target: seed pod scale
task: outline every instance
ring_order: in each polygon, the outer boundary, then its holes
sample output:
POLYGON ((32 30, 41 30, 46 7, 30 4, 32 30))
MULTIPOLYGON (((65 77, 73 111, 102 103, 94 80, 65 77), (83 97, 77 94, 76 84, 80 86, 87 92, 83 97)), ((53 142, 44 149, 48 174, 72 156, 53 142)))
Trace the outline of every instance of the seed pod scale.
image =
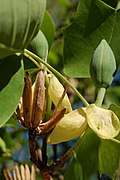
POLYGON ((23 95, 23 113, 24 123, 27 128, 30 128, 31 126, 31 121, 30 123, 31 119, 32 104, 32 84, 31 79, 29 75, 30 74, 26 72, 26 74, 24 80, 25 81, 23 95))
POLYGON ((45 82, 44 72, 45 71, 41 70, 40 71, 37 75, 35 84, 34 95, 33 100, 32 115, 31 121, 32 125, 32 128, 36 128, 39 124, 41 121, 42 123, 43 115, 45 100, 45 91, 44 80, 45 82))

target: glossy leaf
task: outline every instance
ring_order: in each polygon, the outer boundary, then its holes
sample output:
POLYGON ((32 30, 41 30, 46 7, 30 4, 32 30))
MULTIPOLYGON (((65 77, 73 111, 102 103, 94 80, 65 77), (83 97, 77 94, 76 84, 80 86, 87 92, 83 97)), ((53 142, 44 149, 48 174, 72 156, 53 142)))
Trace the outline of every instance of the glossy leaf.
POLYGON ((16 55, 13 55, 1 61, 0 66, 0 127, 3 126, 12 115, 17 107, 17 106, 19 102, 20 98, 22 95, 24 84, 24 71, 23 64, 20 58, 16 55))
POLYGON ((48 43, 46 38, 42 32, 43 31, 39 31, 37 35, 30 43, 27 48, 28 49, 37 55, 44 60, 45 60, 48 54, 48 43))
POLYGON ((99 137, 97 137, 95 133, 88 128, 84 135, 82 137, 79 141, 80 141, 80 144, 79 149, 77 153, 77 158, 79 162, 81 165, 83 172, 83 179, 85 180, 89 179, 90 176, 97 171, 98 165, 98 152, 99 144, 100 142, 99 137))
POLYGON ((94 51, 100 42, 103 38, 106 39, 106 40, 112 49, 114 53, 116 59, 119 64, 120 62, 120 53, 119 49, 120 35, 119 36, 120 23, 119 18, 120 20, 120 10, 117 11, 111 7, 106 5, 106 4, 101 1, 97 0, 81 0, 78 7, 77 12, 77 14, 74 22, 64 30, 64 36, 65 40, 64 49, 64 54, 65 72, 67 75, 75 77, 89 77, 89 71, 90 61, 94 51))
POLYGON ((46 0, 33 0, 35 1, 29 0, 22 0, 18 1, 14 0, 3 0, 5 1, 0 1, 0 17, 2 17, 0 21, 0 58, 3 58, 7 56, 16 52, 19 52, 26 47, 31 40, 35 37, 38 32, 44 16, 46 4, 46 0))
POLYGON ((120 107, 115 104, 111 104, 109 108, 111 110, 116 114, 119 119, 120 119, 120 107))
POLYGON ((70 165, 68 167, 66 171, 65 170, 64 180, 83 180, 82 175, 82 170, 81 166, 79 162, 76 158, 74 158, 70 165))
POLYGON ((48 11, 46 11, 45 14, 41 27, 41 29, 45 36, 48 42, 49 46, 49 48, 54 40, 55 36, 55 25, 53 21, 51 16, 50 15, 48 11))
POLYGON ((120 152, 120 144, 118 144, 110 140, 101 140, 99 151, 99 171, 101 174, 105 173, 109 175, 112 179, 114 176, 117 172, 116 172, 118 168, 119 164, 120 152))

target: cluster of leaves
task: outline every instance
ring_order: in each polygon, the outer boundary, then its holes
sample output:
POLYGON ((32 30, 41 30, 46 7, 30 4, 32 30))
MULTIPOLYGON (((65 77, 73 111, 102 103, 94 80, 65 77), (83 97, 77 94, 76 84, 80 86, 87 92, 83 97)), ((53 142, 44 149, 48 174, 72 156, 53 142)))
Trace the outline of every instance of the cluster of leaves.
MULTIPOLYGON (((48 62, 61 72, 62 67, 67 76, 79 78, 86 78, 90 77, 89 71, 91 58, 96 48, 102 39, 106 39, 113 51, 117 62, 117 67, 119 66, 120 60, 119 42, 120 38, 119 33, 120 25, 119 20, 120 12, 119 8, 120 4, 119 1, 109 0, 111 1, 103 0, 80 0, 75 18, 72 24, 63 29, 63 36, 61 36, 61 27, 71 22, 71 18, 64 19, 65 15, 71 15, 76 7, 76 2, 67 2, 61 1, 49 2, 48 5, 49 9, 54 17, 57 29, 56 41, 54 40, 55 32, 55 26, 51 17, 47 10, 45 13, 46 1, 39 0, 31 1, 24 0, 19 1, 13 0, 12 1, 6 0, 0 2, 0 14, 2 18, 0 20, 0 68, 0 123, 1 131, 0 129, 1 139, 0 137, 1 169, 7 161, 15 158, 15 151, 19 149, 20 144, 25 145, 23 134, 25 130, 20 128, 15 118, 12 116, 17 107, 24 88, 24 71, 26 70, 34 76, 39 69, 35 67, 37 66, 27 58, 23 56, 24 48, 27 48, 36 54, 44 60, 49 50, 48 62), (55 7, 62 9, 62 17, 58 18, 61 14, 54 16, 53 12, 55 7), (64 64, 62 64, 62 52, 61 47, 63 47, 64 64), (64 40, 64 48, 63 45, 63 38, 64 40), (15 142, 12 141, 13 137, 15 142), (50 6, 54 4, 52 8, 50 6), (41 31, 39 30, 41 26, 41 31)), ((65 179, 90 179, 94 173, 97 177, 97 171, 101 174, 106 173, 112 178, 116 176, 119 163, 120 151, 120 144, 109 140, 100 139, 92 130, 88 129, 85 134, 79 141, 79 147, 77 152, 75 152, 74 158, 68 167, 65 175, 65 179), (71 168, 72 170, 72 176, 71 173, 71 168)), ((112 88, 108 91, 108 94, 105 100, 107 108, 111 109, 120 118, 119 112, 120 108, 114 104, 111 104, 111 100, 109 97, 110 92, 113 91, 112 88)), ((119 98, 119 86, 118 89, 113 100, 120 105, 119 98)), ((85 96, 91 85, 87 89, 83 80, 82 90, 85 89, 85 96)), ((87 78, 87 84, 92 83, 87 78)), ((93 98, 89 99, 87 100, 93 102, 93 98)), ((120 140, 119 134, 116 139, 120 140)), ((23 160, 25 163, 26 159, 23 160)))

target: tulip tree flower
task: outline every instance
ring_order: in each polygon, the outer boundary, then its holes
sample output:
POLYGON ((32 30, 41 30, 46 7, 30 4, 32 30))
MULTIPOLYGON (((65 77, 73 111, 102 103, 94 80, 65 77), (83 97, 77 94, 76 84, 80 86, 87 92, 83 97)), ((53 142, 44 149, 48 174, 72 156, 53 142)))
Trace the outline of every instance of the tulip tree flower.
POLYGON ((86 130, 88 126, 87 127, 87 123, 91 129, 101 138, 106 139, 110 139, 118 135, 118 134, 120 130, 120 122, 116 115, 111 110, 107 110, 96 106, 95 104, 92 104, 85 108, 83 108, 77 109, 71 112, 64 116, 54 129, 48 138, 48 143, 52 144, 56 144, 62 142, 71 140, 77 137, 82 135, 86 130))
POLYGON ((86 109, 86 115, 88 124, 91 129, 100 137, 104 139, 110 139, 118 135, 118 134, 120 130, 120 122, 119 120, 113 111, 104 109, 96 106, 95 104, 93 104, 89 105, 86 109))
POLYGON ((84 133, 87 128, 86 114, 84 110, 86 108, 79 108, 81 109, 77 109, 65 115, 61 120, 56 126, 48 138, 47 142, 50 144, 57 144, 61 142, 69 141, 70 140, 76 138, 80 136, 84 133))
MULTIPOLYGON (((56 106, 57 105, 64 91, 64 87, 63 86, 53 74, 51 74, 50 77, 50 82, 48 88, 48 93, 50 97, 50 98, 53 102, 56 106)), ((71 105, 68 97, 67 94, 66 94, 61 103, 59 107, 59 111, 60 110, 64 108, 66 108, 66 113, 68 113, 72 111, 71 105)))
POLYGON ((85 108, 80 108, 73 111, 72 110, 70 102, 68 97, 66 93, 61 102, 60 101, 62 95, 63 95, 64 91, 64 89, 62 85, 53 74, 50 77, 50 82, 48 88, 49 95, 51 99, 56 106, 60 102, 60 105, 59 105, 57 110, 55 114, 53 112, 53 116, 46 122, 42 122, 44 118, 46 104, 45 102, 45 98, 44 75, 44 71, 41 70, 38 74, 35 83, 36 84, 32 86, 31 81, 29 77, 29 74, 26 74, 25 81, 25 85, 22 100, 20 107, 20 120, 22 125, 27 128, 36 130, 37 133, 47 133, 51 132, 51 133, 48 137, 47 142, 51 144, 59 144, 57 143, 68 141, 78 137, 82 135, 86 130, 88 126, 101 138, 106 139, 110 139, 118 135, 118 134, 120 130, 120 122, 116 115, 110 110, 106 110, 97 106, 94 104, 89 105, 85 108), (66 114, 65 113, 65 109, 66 111, 67 109, 66 114))

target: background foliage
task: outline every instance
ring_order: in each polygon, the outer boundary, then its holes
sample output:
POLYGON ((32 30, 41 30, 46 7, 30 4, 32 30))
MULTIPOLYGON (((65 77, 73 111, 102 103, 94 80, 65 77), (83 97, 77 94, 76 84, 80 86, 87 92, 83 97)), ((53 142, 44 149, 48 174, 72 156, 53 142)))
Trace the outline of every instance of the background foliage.
MULTIPOLYGON (((94 51, 102 38, 106 39, 113 50, 116 58, 118 67, 119 67, 120 57, 119 45, 120 37, 119 33, 120 25, 119 19, 120 17, 120 13, 118 1, 109 0, 80 0, 78 3, 78 0, 49 0, 47 3, 47 10, 45 14, 43 22, 38 22, 36 30, 37 28, 38 30, 41 23, 40 40, 46 38, 45 49, 49 49, 48 62, 60 72, 67 76, 70 76, 69 80, 73 83, 87 100, 90 103, 94 102, 94 87, 91 81, 89 73, 89 67, 91 58, 94 51), (78 79, 74 80, 70 77, 75 77, 78 79)), ((1 125, 0 134, 0 179, 4 178, 1 170, 5 167, 12 169, 15 161, 17 164, 26 163, 31 165, 29 152, 28 149, 28 136, 27 131, 20 126, 14 115, 12 115, 16 108, 23 90, 24 69, 33 74, 33 79, 35 77, 37 70, 35 65, 30 61, 28 59, 17 54, 0 60, 0 127, 1 125)), ((119 145, 114 144, 114 142, 109 142, 109 140, 101 140, 89 129, 88 131, 81 141, 79 151, 75 156, 71 164, 68 163, 64 168, 59 171, 55 172, 54 177, 59 180, 64 173, 66 179, 78 179, 85 180, 92 179, 97 179, 98 175, 98 169, 101 174, 106 173, 112 178, 118 167, 120 151, 119 145), (70 174, 72 169, 72 177, 70 174)), ((104 102, 104 107, 112 109, 119 117, 120 96, 119 77, 120 73, 118 68, 118 72, 115 77, 113 82, 106 95, 104 102)), ((27 43, 37 34, 32 35, 29 29, 33 32, 33 31, 30 27, 34 27, 32 23, 31 24, 26 20, 27 33, 29 34, 29 39, 24 39, 24 44, 17 38, 19 34, 15 36, 11 34, 12 38, 12 43, 7 55, 17 52, 16 49, 22 49, 28 45, 28 49, 31 49, 31 44, 27 43)), ((75 140, 66 143, 62 143, 57 146, 57 150, 58 158, 72 146, 77 141, 75 140)), ((73 109, 83 105, 75 95, 73 100, 70 89, 68 92, 71 98, 73 109)), ((43 44, 41 40, 41 44, 36 44, 34 45, 40 49, 36 52, 41 58, 45 59, 46 52, 42 51, 43 44)), ((51 159, 50 163, 52 162, 53 154, 53 147, 49 145, 48 148, 48 154, 51 159)), ((3 46, 0 46, 1 59, 5 56, 6 52, 4 50, 3 46)), ((22 22, 20 14, 24 12, 24 7, 17 17, 19 17, 22 22)), ((7 32, 8 28, 5 26, 6 33, 9 37, 11 32, 7 32)), ((39 138, 39 146, 41 146, 41 138, 39 138)), ((4 43, 4 39, 1 39, 0 43, 4 43)), ((42 179, 38 173, 37 178, 42 179)), ((23 35, 26 35, 23 28, 23 35)), ((28 5, 32 8, 32 4, 28 5)))

